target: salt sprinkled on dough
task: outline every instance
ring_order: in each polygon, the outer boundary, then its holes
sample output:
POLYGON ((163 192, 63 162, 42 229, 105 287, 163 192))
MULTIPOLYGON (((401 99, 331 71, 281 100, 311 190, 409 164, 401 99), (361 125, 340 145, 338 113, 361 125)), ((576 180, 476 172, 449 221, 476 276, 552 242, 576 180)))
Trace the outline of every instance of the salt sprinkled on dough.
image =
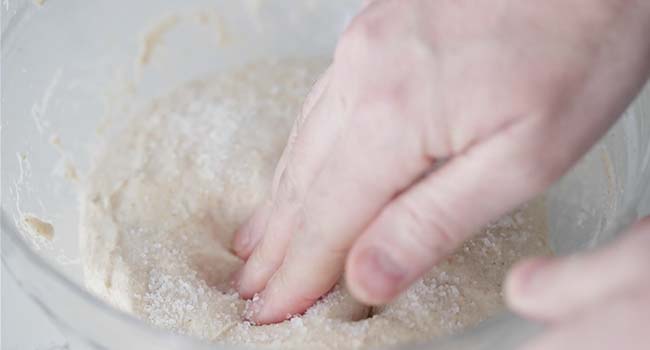
POLYGON ((230 284, 229 276, 242 266, 242 261, 230 251, 230 243, 235 231, 268 196, 271 179, 294 119, 299 114, 302 101, 324 67, 324 61, 286 61, 255 64, 235 72, 188 84, 170 95, 156 100, 131 117, 125 127, 108 136, 106 146, 98 152, 86 181, 81 208, 81 246, 85 277, 89 289, 117 307, 133 314, 160 328, 225 345, 237 344, 288 349, 357 349, 420 341, 454 333, 485 320, 502 308, 501 284, 509 267, 523 256, 547 253, 542 202, 536 201, 495 222, 424 276, 389 305, 371 308, 356 302, 341 283, 302 315, 290 316, 285 322, 269 325, 254 325, 247 320, 259 305, 259 296, 250 301, 241 300, 230 284))
POLYGON ((244 312, 243 314, 245 319, 248 320, 252 319, 255 314, 259 313, 263 305, 263 301, 260 297, 258 293, 255 293, 252 299, 246 301, 244 312))

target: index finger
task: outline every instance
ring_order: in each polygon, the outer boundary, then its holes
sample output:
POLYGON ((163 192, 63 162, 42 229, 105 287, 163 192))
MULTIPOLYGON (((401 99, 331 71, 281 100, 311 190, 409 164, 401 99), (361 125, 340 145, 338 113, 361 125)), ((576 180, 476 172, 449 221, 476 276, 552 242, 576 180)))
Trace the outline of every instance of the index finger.
POLYGON ((367 107, 355 114, 354 125, 347 125, 348 132, 339 139, 324 167, 310 187, 298 213, 298 221, 285 257, 282 264, 267 285, 261 296, 259 310, 253 315, 253 320, 260 323, 278 322, 290 315, 302 312, 333 286, 340 278, 348 250, 367 224, 395 194, 405 188, 424 171, 431 166, 431 158, 421 156, 422 145, 419 138, 412 136, 412 127, 403 127, 404 121, 394 117, 395 111, 384 103, 380 102, 371 107, 367 107))

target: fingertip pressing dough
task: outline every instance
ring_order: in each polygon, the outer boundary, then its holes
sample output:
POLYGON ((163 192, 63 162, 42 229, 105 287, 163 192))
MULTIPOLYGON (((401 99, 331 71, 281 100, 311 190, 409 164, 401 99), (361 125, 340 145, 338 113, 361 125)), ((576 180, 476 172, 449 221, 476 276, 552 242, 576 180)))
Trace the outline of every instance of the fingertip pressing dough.
POLYGON ((244 320, 246 301, 240 299, 229 283, 229 277, 243 262, 231 252, 230 243, 235 231, 267 196, 274 168, 302 102, 326 63, 315 60, 285 60, 250 65, 231 73, 187 84, 169 95, 152 101, 142 110, 130 117, 126 126, 110 136, 98 152, 86 183, 81 204, 81 247, 85 278, 89 289, 115 306, 139 317, 155 326, 221 344, 244 344, 264 347, 326 349, 354 349, 424 340, 453 333, 484 320, 502 308, 501 284, 508 268, 521 257, 548 253, 541 200, 532 202, 488 227, 391 303, 382 307, 370 308, 355 301, 342 285, 337 286, 305 313, 278 324, 255 326, 244 320))

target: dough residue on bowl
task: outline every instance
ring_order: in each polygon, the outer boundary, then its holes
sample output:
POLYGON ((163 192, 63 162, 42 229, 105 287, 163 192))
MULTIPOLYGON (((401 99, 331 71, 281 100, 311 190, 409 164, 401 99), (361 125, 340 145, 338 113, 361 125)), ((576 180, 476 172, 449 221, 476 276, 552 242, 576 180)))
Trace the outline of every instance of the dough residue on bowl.
POLYGON ((24 214, 22 218, 23 223, 28 232, 30 232, 32 235, 44 238, 50 241, 54 239, 54 228, 52 224, 34 215, 30 214, 24 214))

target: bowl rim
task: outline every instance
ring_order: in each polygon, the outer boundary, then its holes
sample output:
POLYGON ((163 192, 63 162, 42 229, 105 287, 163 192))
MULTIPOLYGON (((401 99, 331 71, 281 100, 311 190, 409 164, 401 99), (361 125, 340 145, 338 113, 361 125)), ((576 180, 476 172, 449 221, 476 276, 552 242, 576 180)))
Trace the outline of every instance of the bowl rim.
MULTIPOLYGON (((96 347, 105 348, 105 344, 99 344, 93 339, 89 339, 87 335, 80 333, 78 327, 59 317, 49 309, 48 305, 40 301, 40 297, 25 289, 16 271, 20 271, 20 264, 29 264, 40 272, 50 277, 52 281, 62 287, 73 296, 78 297, 97 311, 105 314, 115 321, 124 322, 134 328, 143 335, 158 338, 181 347, 191 347, 195 349, 215 350, 220 349, 250 349, 243 345, 227 345, 210 343, 195 337, 175 333, 152 325, 134 315, 114 307, 89 291, 80 284, 75 282, 61 271, 48 262, 43 256, 34 251, 25 239, 24 235, 14 220, 10 218, 5 208, 5 203, 2 203, 2 208, 0 212, 0 230, 2 234, 1 255, 2 264, 8 269, 10 276, 19 282, 21 291, 32 298, 41 309, 45 310, 48 318, 59 325, 63 325, 83 340, 96 347), (19 259, 13 259, 14 251, 18 251, 19 259)), ((475 326, 465 329, 454 335, 438 337, 421 344, 407 344, 413 349, 438 348, 453 348, 468 337, 480 335, 503 326, 521 333, 521 342, 540 330, 539 326, 529 321, 520 318, 507 311, 491 317, 475 326)), ((35 7, 28 1, 23 1, 3 27, 1 35, 2 41, 2 58, 6 54, 5 49, 6 39, 11 39, 12 31, 16 24, 28 16, 30 11, 36 11, 35 7)), ((626 226, 635 215, 634 206, 638 206, 640 199, 634 203, 630 203, 623 211, 623 215, 617 215, 617 223, 610 229, 617 230, 626 226)), ((480 347, 490 348, 490 339, 480 347)), ((646 192, 650 192, 650 186, 645 187, 646 192)), ((381 348, 392 348, 397 346, 379 347, 381 348)), ((647 154, 650 158, 650 147, 647 154)))

